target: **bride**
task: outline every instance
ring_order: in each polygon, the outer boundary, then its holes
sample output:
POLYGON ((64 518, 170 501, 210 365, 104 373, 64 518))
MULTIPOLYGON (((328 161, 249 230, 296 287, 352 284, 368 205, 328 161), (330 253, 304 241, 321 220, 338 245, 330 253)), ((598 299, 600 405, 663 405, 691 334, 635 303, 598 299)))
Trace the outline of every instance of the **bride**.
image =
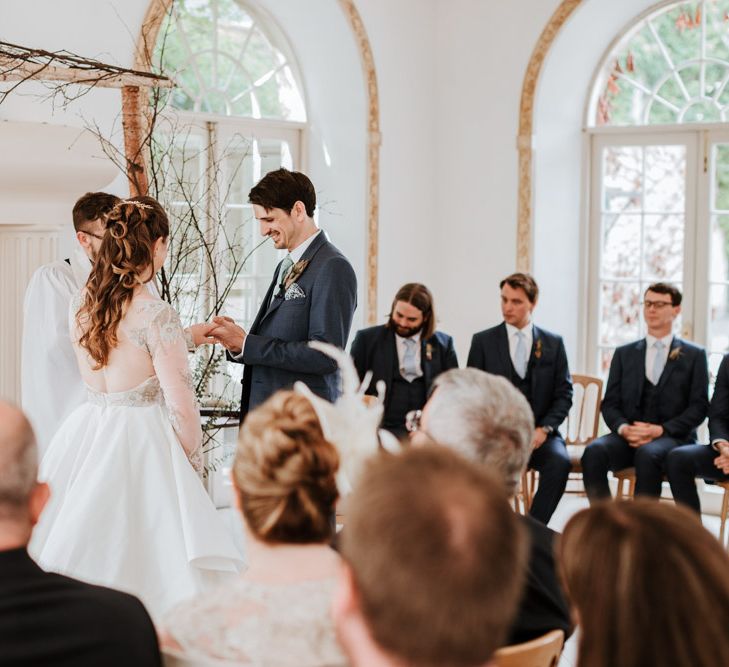
POLYGON ((169 304, 152 295, 145 287, 166 260, 169 231, 168 218, 159 203, 150 197, 139 197, 119 203, 110 213, 98 257, 85 288, 71 308, 71 328, 77 360, 88 391, 87 402, 73 412, 53 438, 40 468, 40 477, 51 485, 52 497, 33 536, 31 552, 44 568, 130 592, 141 598, 154 618, 179 601, 193 596, 226 572, 236 572, 241 560, 197 474, 202 470, 201 425, 187 360, 187 345, 178 314, 169 304))

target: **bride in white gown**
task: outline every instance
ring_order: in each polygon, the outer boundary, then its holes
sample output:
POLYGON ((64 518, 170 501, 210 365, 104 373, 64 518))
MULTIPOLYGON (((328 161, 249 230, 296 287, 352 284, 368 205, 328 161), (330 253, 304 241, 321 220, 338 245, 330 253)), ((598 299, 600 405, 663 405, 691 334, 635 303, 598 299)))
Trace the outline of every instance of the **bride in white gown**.
POLYGON ((119 204, 110 215, 98 258, 85 290, 72 305, 70 322, 78 363, 88 390, 88 401, 72 413, 54 437, 41 465, 40 477, 51 485, 52 498, 34 533, 30 551, 44 568, 130 592, 140 597, 152 615, 157 617, 178 601, 193 596, 225 572, 237 572, 241 558, 197 475, 202 469, 200 417, 188 366, 186 336, 176 312, 169 304, 151 295, 144 285, 165 262, 169 230, 166 213, 153 198, 141 197, 119 204))

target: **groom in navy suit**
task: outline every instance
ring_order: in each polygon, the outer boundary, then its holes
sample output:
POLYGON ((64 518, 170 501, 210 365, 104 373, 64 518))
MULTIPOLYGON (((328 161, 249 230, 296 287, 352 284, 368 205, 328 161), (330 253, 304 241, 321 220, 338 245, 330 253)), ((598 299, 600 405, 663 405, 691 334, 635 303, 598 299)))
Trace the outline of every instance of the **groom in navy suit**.
POLYGON ((308 342, 314 340, 326 342, 344 348, 348 337, 356 304, 357 283, 354 271, 348 260, 317 227, 313 219, 316 202, 314 186, 306 175, 283 168, 269 173, 250 191, 249 196, 262 235, 272 238, 276 249, 288 249, 288 254, 279 264, 253 324, 247 332, 229 318, 217 317, 213 320, 218 326, 210 332, 211 338, 225 346, 230 360, 244 364, 241 418, 279 389, 290 388, 295 381, 302 381, 317 395, 332 401, 338 395, 338 367, 333 359, 308 347, 308 342))
POLYGON ((682 294, 675 286, 665 283, 657 283, 647 287, 643 303, 647 337, 617 348, 612 359, 606 391, 602 404, 602 415, 611 432, 597 439, 587 446, 582 458, 583 479, 590 502, 611 497, 606 473, 634 466, 636 473, 635 494, 660 497, 666 458, 671 450, 683 444, 696 442, 696 430, 706 416, 708 407, 708 371, 706 354, 702 348, 672 335, 673 324, 681 309, 682 294))
POLYGON ((558 430, 571 408, 573 392, 565 348, 561 337, 532 325, 531 315, 538 298, 538 286, 532 276, 522 273, 514 273, 500 282, 503 322, 497 326, 473 335, 467 365, 508 379, 527 398, 533 413, 536 426, 532 442, 533 450, 527 467, 540 471, 539 483, 530 512, 531 516, 545 524, 549 521, 565 489, 571 466, 565 443, 558 430))

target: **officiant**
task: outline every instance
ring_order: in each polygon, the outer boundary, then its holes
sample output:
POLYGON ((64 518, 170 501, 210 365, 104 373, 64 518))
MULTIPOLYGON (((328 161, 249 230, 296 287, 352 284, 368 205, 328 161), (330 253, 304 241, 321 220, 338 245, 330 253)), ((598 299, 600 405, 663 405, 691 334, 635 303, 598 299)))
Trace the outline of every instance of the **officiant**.
POLYGON ((79 405, 85 401, 86 390, 81 379, 69 332, 69 310, 72 296, 82 289, 87 280, 104 234, 106 217, 119 200, 116 196, 103 192, 85 193, 73 206, 72 217, 77 243, 70 257, 39 267, 32 276, 25 293, 22 352, 21 359, 22 406, 35 431, 41 456, 63 420, 79 405))

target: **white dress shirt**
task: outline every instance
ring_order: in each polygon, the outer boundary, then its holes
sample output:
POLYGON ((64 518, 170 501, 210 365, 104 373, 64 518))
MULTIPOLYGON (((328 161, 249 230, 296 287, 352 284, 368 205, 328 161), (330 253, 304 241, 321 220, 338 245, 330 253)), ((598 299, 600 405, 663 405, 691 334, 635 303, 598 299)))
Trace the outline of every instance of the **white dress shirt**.
POLYGON ((509 351, 512 363, 515 369, 517 368, 516 353, 518 342, 518 332, 521 331, 524 335, 527 363, 531 355, 533 340, 533 324, 530 322, 521 330, 514 326, 505 322, 509 345, 509 351))
MULTIPOLYGON (((415 354, 416 378, 424 376, 421 365, 421 347, 420 343, 421 339, 421 332, 419 332, 409 338, 416 343, 415 354)), ((395 334, 396 345, 398 357, 398 366, 401 374, 404 378, 404 357, 406 350, 405 338, 395 334)))
POLYGON ((647 333, 646 338, 645 373, 646 378, 651 382, 657 351, 654 344, 659 340, 663 343, 664 347, 661 351, 664 370, 666 364, 674 334, 669 334, 662 338, 658 339, 647 333))

